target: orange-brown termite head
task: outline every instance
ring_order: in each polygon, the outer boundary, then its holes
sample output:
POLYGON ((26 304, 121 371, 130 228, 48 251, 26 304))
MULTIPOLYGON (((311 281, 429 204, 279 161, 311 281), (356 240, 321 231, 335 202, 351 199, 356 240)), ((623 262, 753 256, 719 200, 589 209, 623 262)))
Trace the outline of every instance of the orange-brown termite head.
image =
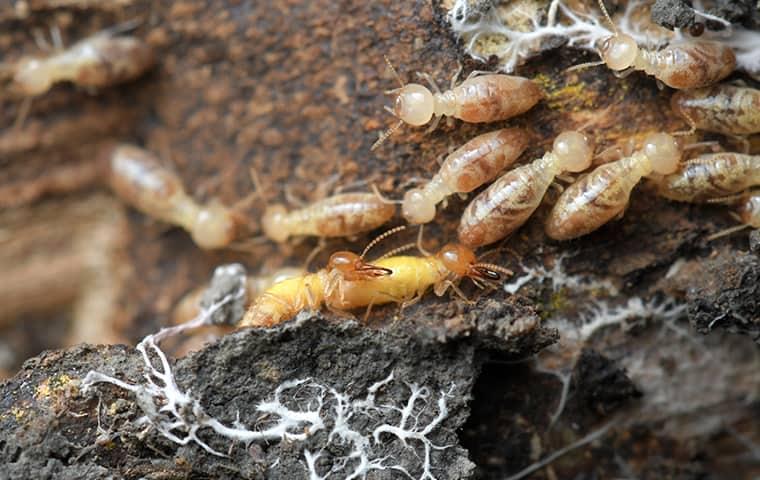
POLYGON ((427 88, 419 84, 411 83, 404 86, 397 91, 397 95, 392 113, 401 120, 406 123, 415 126, 420 126, 429 123, 435 112, 435 99, 431 91, 427 88))
POLYGON ((381 267, 365 262, 361 256, 352 252, 346 251, 340 251, 332 254, 328 262, 327 271, 336 271, 340 273, 344 280, 353 281, 366 280, 393 274, 390 269, 381 267))
POLYGON ((479 263, 473 250, 461 244, 451 243, 444 246, 436 255, 439 261, 450 271, 458 277, 467 277, 473 280, 476 284, 480 285, 479 282, 496 282, 502 279, 502 274, 511 276, 512 272, 500 266, 486 263, 479 263))

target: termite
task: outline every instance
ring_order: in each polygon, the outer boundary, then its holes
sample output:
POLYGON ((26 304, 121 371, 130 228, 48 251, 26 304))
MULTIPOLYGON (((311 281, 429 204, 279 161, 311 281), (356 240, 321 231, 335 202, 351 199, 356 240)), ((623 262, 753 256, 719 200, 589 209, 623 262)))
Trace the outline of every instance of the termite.
POLYGON ((570 131, 562 133, 555 139, 552 150, 533 162, 507 172, 472 200, 464 212, 458 228, 458 238, 461 243, 473 248, 489 244, 506 237, 523 224, 539 206, 547 190, 557 175, 565 171, 578 172, 585 170, 591 165, 593 150, 585 136, 579 132, 570 131))
MULTIPOLYGON (((5 67, 12 82, 12 88, 21 95, 29 97, 40 95, 49 90, 55 83, 69 81, 81 87, 97 89, 129 81, 139 77, 153 65, 155 60, 152 50, 144 41, 132 36, 116 35, 135 27, 135 21, 126 23, 100 32, 79 42, 64 50, 59 39, 56 43, 56 51, 47 57, 23 57, 14 64, 5 67)), ((58 39, 59 35, 54 35, 54 39, 58 39)))
POLYGON ((750 155, 728 152, 704 154, 688 161, 679 169, 673 173, 652 179, 660 196, 677 201, 696 203, 704 203, 716 198, 732 195, 743 191, 753 186, 760 185, 760 155, 750 155))
POLYGON ((511 275, 511 271, 497 265, 478 262, 473 251, 467 247, 457 244, 445 245, 436 255, 423 257, 409 256, 390 256, 371 262, 374 267, 391 273, 384 275, 377 275, 348 281, 342 280, 338 288, 328 276, 329 268, 318 273, 284 281, 272 287, 247 311, 240 326, 271 326, 290 319, 304 308, 317 309, 324 303, 332 310, 343 312, 356 308, 391 303, 398 303, 407 306, 419 300, 431 286, 438 297, 451 288, 463 297, 456 284, 464 277, 470 278, 477 284, 500 281, 502 274, 511 275))
POLYGON ((468 78, 458 85, 442 93, 430 77, 426 75, 435 93, 426 87, 417 83, 404 84, 391 64, 387 62, 401 88, 392 91, 396 96, 394 107, 385 109, 400 120, 397 124, 385 132, 371 148, 375 149, 404 123, 414 126, 421 126, 427 124, 435 117, 435 123, 442 117, 453 117, 469 123, 483 123, 504 120, 528 111, 543 97, 543 93, 537 84, 527 78, 500 74, 487 74, 468 78))
POLYGON ((507 128, 477 136, 446 157, 438 173, 422 187, 412 189, 405 193, 402 205, 402 214, 407 221, 412 224, 428 223, 434 219, 436 212, 436 205, 450 195, 456 193, 467 193, 490 181, 501 171, 512 164, 522 153, 528 145, 529 135, 525 130, 517 128, 507 128))
POLYGON ((677 89, 689 89, 709 86, 723 79, 734 71, 736 64, 736 58, 732 48, 720 43, 703 40, 694 40, 672 44, 660 50, 650 50, 639 47, 633 37, 618 31, 601 0, 597 0, 608 22, 612 25, 614 34, 603 41, 599 50, 602 61, 594 64, 605 64, 609 68, 617 72, 639 70, 651 75, 669 87, 677 89))
POLYGON ((760 133, 760 90, 749 88, 726 85, 715 85, 707 88, 676 92, 671 98, 671 106, 673 111, 685 119, 691 126, 693 130, 702 130, 730 135, 742 135, 760 133))
POLYGON ((226 247, 236 238, 239 221, 233 210, 216 201, 201 205, 188 195, 181 180, 173 170, 163 165, 159 159, 151 153, 134 145, 123 144, 109 148, 106 155, 108 175, 108 183, 113 192, 124 201, 138 210, 154 218, 180 227, 188 231, 197 245, 205 249, 216 249, 226 247))
POLYGON ((306 207, 288 212, 285 206, 280 204, 269 206, 265 211, 261 224, 265 235, 275 242, 282 243, 292 236, 348 237, 372 230, 386 223, 395 215, 396 207, 375 193, 346 193, 332 196, 316 202, 306 207))
MULTIPOLYGON (((304 274, 303 269, 295 267, 284 267, 269 274, 251 275, 247 276, 246 281, 246 299, 249 304, 253 303, 262 293, 272 286, 284 280, 296 277, 304 274)), ((173 311, 172 318, 172 323, 176 325, 182 324, 196 317, 200 312, 200 302, 201 298, 208 287, 204 286, 195 289, 186 294, 177 304, 173 311)))
POLYGON ((632 155, 600 166, 568 187, 562 194, 552 209, 545 226, 545 230, 548 236, 556 240, 567 240, 587 234, 597 229, 615 217, 622 216, 629 201, 630 193, 643 177, 654 173, 665 175, 672 173, 677 169, 681 155, 681 150, 674 137, 664 133, 650 134, 645 140, 643 148, 632 155))

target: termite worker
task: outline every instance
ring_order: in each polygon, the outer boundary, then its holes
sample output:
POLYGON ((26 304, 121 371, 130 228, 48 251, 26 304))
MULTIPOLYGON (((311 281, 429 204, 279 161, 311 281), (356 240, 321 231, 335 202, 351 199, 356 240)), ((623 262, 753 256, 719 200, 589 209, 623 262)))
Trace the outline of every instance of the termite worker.
POLYGON ((709 86, 723 79, 733 72, 736 66, 736 58, 732 48, 720 43, 703 40, 695 40, 672 44, 660 50, 649 50, 639 47, 634 38, 618 31, 608 14, 601 0, 599 4, 615 33, 603 41, 600 50, 602 61, 609 68, 618 72, 630 69, 643 71, 653 76, 671 88, 680 89, 689 89, 709 86))
POLYGON ((460 242, 469 247, 474 248, 492 243, 506 237, 526 222, 540 204, 547 190, 557 175, 565 171, 578 172, 585 170, 591 165, 593 150, 585 136, 579 132, 569 131, 562 133, 555 139, 552 150, 533 162, 507 172, 472 200, 464 212, 458 228, 458 237, 460 242))
POLYGON ((681 116, 691 125, 692 129, 697 129, 729 135, 743 135, 760 133, 760 90, 729 85, 716 85, 706 88, 676 92, 671 98, 671 106, 674 112, 681 116))
POLYGON ((450 195, 456 193, 467 193, 490 181, 501 171, 512 164, 520 156, 527 146, 530 137, 525 130, 517 128, 507 128, 477 136, 446 157, 438 173, 422 187, 412 189, 405 193, 402 205, 402 214, 410 224, 422 224, 432 221, 436 212, 436 205, 450 195))
POLYGON ((743 191, 753 186, 760 185, 760 155, 750 155, 728 152, 704 154, 685 162, 676 172, 660 177, 651 178, 659 195, 672 200, 684 202, 699 203, 707 202, 713 199, 732 195, 743 191))
POLYGON ((396 207, 374 193, 346 193, 332 196, 316 202, 306 207, 288 212, 285 206, 280 204, 269 206, 264 213, 261 224, 265 235, 270 239, 279 243, 285 242, 291 236, 348 237, 372 230, 386 223, 395 215, 396 207))
POLYGON ((154 64, 155 60, 152 50, 144 41, 132 36, 117 36, 116 33, 133 27, 131 23, 100 32, 78 42, 65 50, 61 49, 46 57, 23 57, 14 64, 7 67, 12 82, 11 87, 21 95, 30 97, 42 94, 49 90, 55 83, 69 81, 81 87, 97 89, 133 80, 140 76, 154 64))
POLYGON ((456 118, 469 123, 478 123, 493 122, 507 119, 525 112, 532 108, 544 95, 538 85, 527 78, 500 74, 489 74, 472 77, 442 93, 431 81, 435 94, 426 87, 417 83, 404 84, 390 65, 402 87, 393 91, 396 95, 394 108, 387 108, 389 112, 399 119, 398 123, 382 135, 372 148, 376 148, 389 136, 404 123, 414 126, 421 126, 427 124, 435 117, 437 122, 443 116, 456 118))
POLYGON ((629 201, 631 191, 643 177, 655 173, 665 175, 672 173, 677 169, 681 155, 680 147, 672 136, 664 133, 658 133, 647 136, 643 148, 632 155, 600 166, 568 187, 562 194, 552 209, 545 226, 545 230, 548 236, 556 240, 567 240, 587 234, 597 229, 612 219, 622 215, 629 201))
POLYGON ((324 304, 333 310, 346 311, 357 308, 390 303, 399 303, 406 305, 417 302, 431 286, 437 295, 442 296, 450 287, 459 293, 457 282, 466 276, 477 283, 501 280, 500 273, 509 275, 513 272, 496 265, 477 262, 474 252, 463 245, 451 244, 445 246, 435 255, 426 257, 404 256, 394 256, 381 259, 372 263, 375 268, 391 272, 387 275, 341 280, 338 286, 328 276, 329 269, 313 274, 284 281, 267 290, 246 313, 240 326, 271 326, 293 318, 301 309, 316 309, 324 304))
POLYGON ((151 153, 134 145, 122 144, 109 148, 106 152, 107 175, 108 183, 113 192, 124 201, 138 210, 154 218, 180 227, 189 232, 197 245, 205 249, 216 249, 226 247, 236 238, 239 220, 231 209, 215 201, 202 206, 187 194, 181 180, 174 171, 164 165, 151 153))

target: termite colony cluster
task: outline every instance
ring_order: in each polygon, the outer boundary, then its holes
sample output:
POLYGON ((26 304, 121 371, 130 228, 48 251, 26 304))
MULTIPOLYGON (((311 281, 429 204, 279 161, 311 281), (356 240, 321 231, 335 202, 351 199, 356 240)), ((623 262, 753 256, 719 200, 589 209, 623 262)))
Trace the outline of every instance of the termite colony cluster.
MULTIPOLYGON (((465 195, 491 183, 472 198, 462 215, 457 232, 458 242, 446 245, 434 254, 425 252, 419 239, 369 262, 367 252, 381 240, 405 227, 393 228, 368 245, 361 254, 341 251, 332 254, 326 267, 314 273, 294 268, 247 280, 248 308, 243 318, 233 319, 240 326, 271 326, 293 318, 301 310, 323 307, 342 315, 354 309, 392 303, 408 306, 419 300, 430 287, 439 296, 448 291, 466 299, 458 284, 465 277, 479 286, 497 283, 512 272, 498 265, 479 261, 474 250, 507 238, 532 216, 557 178, 567 179, 570 174, 581 174, 558 196, 545 223, 546 236, 559 241, 580 237, 623 215, 634 187, 646 176, 660 196, 677 201, 735 204, 736 216, 744 225, 760 228, 760 191, 751 188, 760 184, 760 156, 722 151, 684 160, 684 152, 692 149, 681 140, 685 132, 651 132, 637 150, 589 170, 596 156, 593 142, 580 131, 566 131, 555 137, 551 149, 539 158, 513 168, 534 137, 523 128, 506 128, 476 136, 446 157, 431 180, 404 193, 402 201, 387 200, 378 192, 336 194, 294 211, 282 205, 270 205, 260 220, 262 239, 283 243, 292 237, 314 236, 323 239, 353 236, 379 228, 395 217, 397 202, 408 224, 421 226, 436 219, 436 206, 452 194, 465 195), (401 255, 417 246, 423 256, 401 255)), ((672 108, 692 129, 737 136, 760 133, 760 90, 719 83, 735 70, 736 58, 730 45, 692 37, 655 51, 643 48, 630 36, 618 30, 600 2, 601 10, 615 32, 598 45, 601 63, 621 75, 639 69, 674 90, 672 108)), ((110 147, 104 157, 106 183, 120 199, 149 216, 185 229, 202 249, 234 248, 251 241, 249 228, 239 206, 230 207, 214 201, 201 205, 188 192, 177 174, 165 166, 157 156, 137 146, 125 144, 110 147)), ((394 106, 388 109, 399 122, 380 137, 373 150, 389 138, 403 124, 435 127, 443 116, 471 123, 500 122, 528 111, 545 97, 539 85, 530 79, 510 75, 476 72, 464 81, 442 92, 428 76, 431 88, 399 80, 394 106)), ((42 58, 25 58, 2 68, 11 90, 27 100, 44 93, 56 82, 69 81, 84 87, 101 88, 136 78, 151 66, 155 59, 143 41, 126 34, 132 23, 98 33, 64 50, 57 42, 58 51, 42 58)), ((199 294, 194 293, 184 301, 179 319, 192 316, 199 294)))

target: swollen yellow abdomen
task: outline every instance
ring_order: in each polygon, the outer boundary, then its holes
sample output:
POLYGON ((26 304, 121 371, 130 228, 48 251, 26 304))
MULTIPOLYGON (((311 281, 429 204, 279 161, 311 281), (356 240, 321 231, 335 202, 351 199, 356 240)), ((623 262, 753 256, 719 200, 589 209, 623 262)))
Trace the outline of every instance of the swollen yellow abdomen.
POLYGON ((324 272, 313 273, 281 281, 265 291, 249 308, 239 326, 271 326, 290 319, 300 311, 307 308, 315 309, 320 307, 324 301, 324 272))

